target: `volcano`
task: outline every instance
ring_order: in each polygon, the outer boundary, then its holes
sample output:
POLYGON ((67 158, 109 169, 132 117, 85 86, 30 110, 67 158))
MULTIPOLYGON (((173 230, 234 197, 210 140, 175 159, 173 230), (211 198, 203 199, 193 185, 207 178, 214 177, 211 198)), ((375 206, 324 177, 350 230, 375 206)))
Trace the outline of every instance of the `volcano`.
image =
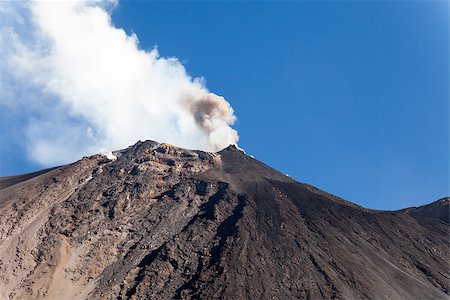
POLYGON ((233 146, 216 153, 189 150, 145 140, 116 153, 117 159, 111 160, 99 155, 83 158, 75 163, 30 174, 0 178, 0 299, 449 299, 449 197, 424 206, 393 211, 384 211, 367 209, 295 180, 252 158, 233 146))

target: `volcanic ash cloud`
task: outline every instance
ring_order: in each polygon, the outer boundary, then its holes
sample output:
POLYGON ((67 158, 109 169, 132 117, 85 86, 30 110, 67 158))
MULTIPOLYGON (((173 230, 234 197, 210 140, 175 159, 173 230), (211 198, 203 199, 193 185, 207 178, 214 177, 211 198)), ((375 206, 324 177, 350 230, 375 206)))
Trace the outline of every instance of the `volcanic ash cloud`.
POLYGON ((139 40, 135 34, 129 34, 112 24, 110 12, 114 9, 114 2, 65 1, 61 2, 7 2, 0 5, 0 104, 5 108, 20 111, 25 122, 21 125, 27 136, 27 146, 30 158, 44 165, 50 165, 72 161, 82 156, 97 153, 102 149, 113 150, 123 148, 140 140, 151 139, 188 148, 216 151, 238 142, 238 133, 230 127, 236 120, 233 109, 224 98, 208 91, 202 79, 190 77, 178 59, 161 57, 156 49, 145 51, 139 47, 139 40))

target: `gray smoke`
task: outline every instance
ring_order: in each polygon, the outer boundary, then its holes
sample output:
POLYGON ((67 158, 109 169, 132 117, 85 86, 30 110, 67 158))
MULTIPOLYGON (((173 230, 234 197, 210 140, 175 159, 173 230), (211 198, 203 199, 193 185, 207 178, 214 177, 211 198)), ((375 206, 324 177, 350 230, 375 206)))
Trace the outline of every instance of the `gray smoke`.
POLYGON ((202 78, 191 78, 177 58, 162 58, 156 49, 145 51, 139 47, 139 40, 135 34, 130 35, 112 24, 110 13, 115 1, 72 1, 50 2, 31 1, 27 2, 5 2, 0 5, 0 51, 0 103, 4 108, 19 107, 28 118, 23 125, 26 132, 30 158, 46 166, 72 161, 84 155, 123 148, 139 140, 151 139, 188 148, 216 151, 238 141, 238 134, 231 126, 236 120, 233 109, 225 99, 208 91, 202 78))

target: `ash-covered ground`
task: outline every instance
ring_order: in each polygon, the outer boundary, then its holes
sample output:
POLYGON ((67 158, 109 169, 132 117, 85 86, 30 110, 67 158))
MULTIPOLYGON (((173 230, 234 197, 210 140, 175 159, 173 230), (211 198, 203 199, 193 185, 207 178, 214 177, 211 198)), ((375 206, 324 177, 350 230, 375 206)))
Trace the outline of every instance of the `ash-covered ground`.
POLYGON ((109 160, 97 154, 72 164, 28 175, 2 178, 0 194, 0 299, 449 299, 449 197, 425 206, 397 211, 376 211, 366 209, 305 184, 300 183, 248 156, 233 146, 216 153, 193 151, 146 140, 116 153, 118 160, 109 160))

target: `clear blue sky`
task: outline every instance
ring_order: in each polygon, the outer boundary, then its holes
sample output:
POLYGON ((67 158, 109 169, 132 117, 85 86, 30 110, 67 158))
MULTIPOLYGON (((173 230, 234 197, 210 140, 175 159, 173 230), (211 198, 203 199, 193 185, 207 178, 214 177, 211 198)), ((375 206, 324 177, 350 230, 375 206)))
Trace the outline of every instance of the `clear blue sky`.
MULTIPOLYGON (((369 208, 394 209, 425 204, 449 194, 449 10, 447 1, 435 2, 422 1, 318 2, 171 2, 122 1, 113 13, 113 23, 138 35, 142 48, 150 49, 157 45, 161 55, 178 57, 192 76, 204 76, 210 90, 227 98, 234 108, 238 117, 235 127, 240 135, 240 146, 263 162, 297 179, 369 208)), ((1 113, 1 135, 11 135, 9 144, 1 146, 1 175, 31 171, 39 167, 23 159, 8 125, 18 122, 1 113)))

